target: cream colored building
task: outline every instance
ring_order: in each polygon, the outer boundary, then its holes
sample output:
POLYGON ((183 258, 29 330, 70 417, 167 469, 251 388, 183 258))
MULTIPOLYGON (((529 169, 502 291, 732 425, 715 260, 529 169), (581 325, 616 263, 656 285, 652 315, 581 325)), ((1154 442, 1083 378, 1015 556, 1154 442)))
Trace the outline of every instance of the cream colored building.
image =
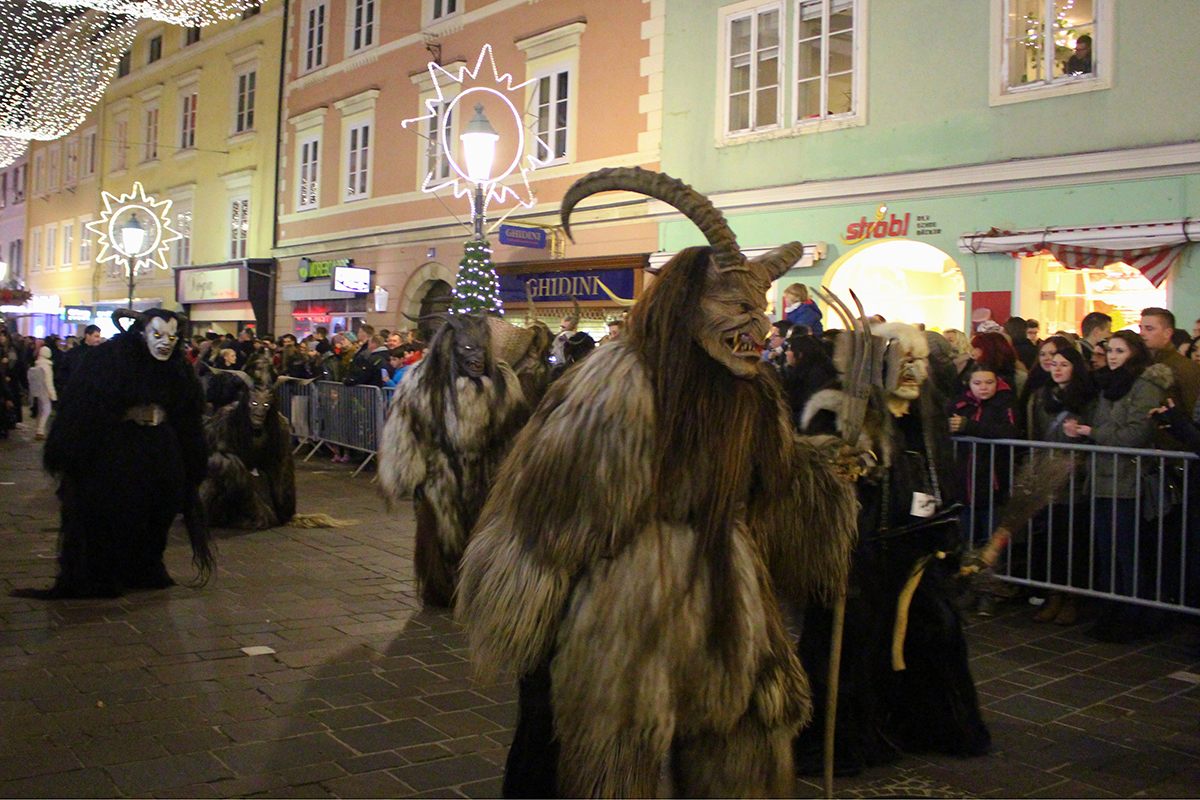
MULTIPOLYGON (((279 75, 284 9, 283 0, 269 0, 261 10, 203 28, 182 28, 146 20, 99 105, 79 128, 57 142, 34 142, 29 155, 30 197, 27 220, 25 275, 32 291, 43 298, 56 298, 63 317, 67 306, 91 309, 98 322, 112 332, 105 315, 128 302, 125 272, 96 262, 98 243, 84 226, 103 215, 102 190, 117 195, 130 192, 135 181, 142 183, 148 195, 173 201, 169 214, 182 237, 168 246, 168 269, 135 276, 134 306, 185 307, 201 323, 211 320, 229 331, 249 321, 268 326, 272 311, 272 248, 279 75), (184 297, 176 296, 177 279, 185 288, 184 297)), ((83 311, 71 313, 82 321, 83 311)))
MULTIPOLYGON (((443 129, 452 146, 471 117, 475 99, 457 105, 457 96, 476 86, 496 88, 489 62, 473 82, 443 85, 443 101, 452 111, 404 128, 402 121, 425 114, 438 86, 425 65, 433 59, 456 77, 463 67, 473 68, 484 44, 491 44, 497 69, 523 86, 509 93, 516 115, 491 96, 481 101, 500 138, 496 160, 501 163, 533 153, 547 162, 528 176, 536 203, 510 213, 505 223, 548 229, 547 247, 533 249, 502 244, 494 231, 489 237, 510 311, 524 315, 523 286, 548 287, 568 283, 543 280, 549 276, 602 277, 625 299, 640 291, 649 253, 658 249, 657 225, 644 198, 619 194, 588 202, 575 223, 576 243, 566 243, 554 234, 560 196, 576 178, 599 167, 639 165, 656 169, 660 155, 663 1, 651 0, 290 0, 282 120, 277 247, 281 282, 274 330, 303 333, 318 325, 352 328, 363 321, 388 329, 412 327, 404 317, 443 307, 470 232, 469 201, 445 188, 432 195, 421 190, 430 175, 435 184, 452 173, 442 151, 428 144, 443 129), (351 264, 372 270, 371 291, 354 293, 333 290, 328 274, 334 267, 351 264), (515 151, 523 131, 526 152, 515 151)), ((599 293, 583 302, 594 329, 621 307, 599 293)), ((570 300, 550 294, 535 300, 539 315, 554 320, 570 300)), ((489 222, 513 208, 506 204, 492 208, 489 222)), ((506 182, 521 186, 519 175, 506 182)))

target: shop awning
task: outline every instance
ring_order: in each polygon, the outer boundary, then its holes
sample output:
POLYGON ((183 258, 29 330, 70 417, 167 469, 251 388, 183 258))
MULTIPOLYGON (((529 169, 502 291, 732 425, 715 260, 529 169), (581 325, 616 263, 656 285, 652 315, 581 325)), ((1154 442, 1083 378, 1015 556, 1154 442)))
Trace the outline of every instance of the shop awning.
POLYGON ((1188 244, 1200 240, 1200 220, 1186 218, 1178 221, 1152 222, 1066 228, 1049 227, 1042 229, 1011 231, 996 229, 961 236, 958 241, 959 251, 973 253, 1003 253, 1016 257, 1049 254, 1069 269, 1099 268, 1119 261, 1137 269, 1156 287, 1160 286, 1188 244))
POLYGON ((191 306, 189 317, 190 322, 229 322, 248 321, 256 319, 252 304, 247 301, 195 304, 191 306))

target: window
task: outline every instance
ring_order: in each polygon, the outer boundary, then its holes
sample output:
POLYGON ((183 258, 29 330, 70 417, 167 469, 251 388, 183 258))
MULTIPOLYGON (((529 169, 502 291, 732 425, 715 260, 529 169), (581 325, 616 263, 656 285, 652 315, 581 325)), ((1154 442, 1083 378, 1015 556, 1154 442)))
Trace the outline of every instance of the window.
POLYGON ((126 50, 121 56, 118 62, 117 69, 117 78, 124 77, 130 74, 131 68, 131 50, 126 50))
POLYGON ((810 121, 855 114, 857 109, 856 74, 856 10, 857 0, 801 0, 797 4, 795 119, 800 124, 810 121))
POLYGON ((32 249, 32 259, 31 272, 40 272, 43 257, 41 244, 42 240, 42 231, 39 227, 32 230, 32 237, 31 241, 32 249))
POLYGON ((989 100, 994 104, 1109 88, 1112 76, 1112 0, 992 0, 992 67, 998 79, 989 89, 989 100))
POLYGON ((23 164, 15 167, 12 173, 12 199, 14 204, 18 204, 24 202, 25 198, 25 183, 27 176, 27 165, 23 164))
POLYGON ((345 199, 349 200, 360 199, 368 196, 371 134, 371 123, 367 122, 350 127, 348 133, 348 142, 347 183, 345 195, 345 199))
POLYGON ((7 206, 8 189, 8 173, 6 172, 0 174, 0 208, 3 208, 7 206))
POLYGON ((50 192, 57 191, 60 187, 60 171, 62 155, 60 145, 56 143, 51 146, 48 151, 47 162, 47 178, 46 191, 50 192))
POLYGON ((33 192, 35 196, 39 196, 46 191, 46 177, 45 154, 40 151, 34 154, 33 163, 33 192))
POLYGON ((147 63, 153 63, 161 59, 162 55, 162 34, 150 38, 148 45, 148 54, 147 63))
POLYGON ((458 0, 431 0, 432 4, 431 9, 431 20, 439 20, 457 13, 461 4, 458 0))
POLYGON ((80 143, 78 138, 73 136, 66 141, 65 148, 65 186, 70 187, 76 185, 79 174, 79 157, 80 143))
POLYGON ((121 171, 127 169, 128 133, 128 121, 124 118, 119 118, 114 122, 113 161, 113 171, 121 171))
POLYGON ((324 0, 309 0, 304 11, 302 36, 303 44, 303 71, 307 72, 325 66, 325 44, 327 8, 324 0))
POLYGON ((726 133, 749 132, 778 127, 780 119, 780 73, 782 60, 780 54, 781 6, 773 4, 732 15, 725 18, 726 72, 725 78, 726 98, 726 133))
POLYGON ((92 242, 86 224, 92 220, 89 218, 80 218, 80 232, 78 262, 78 268, 85 268, 91 266, 92 258, 92 242))
POLYGON ((62 230, 62 267, 70 266, 72 257, 74 253, 74 223, 64 223, 62 230))
POLYGON ((191 149, 195 147, 195 140, 198 97, 198 88, 191 87, 182 90, 181 103, 180 134, 179 148, 184 149, 191 149))
POLYGON ((239 197, 231 200, 230 233, 230 259, 241 259, 246 258, 249 223, 249 197, 239 197))
POLYGON ((46 249, 44 265, 46 271, 54 270, 57 263, 57 227, 54 225, 47 225, 45 231, 45 241, 46 249))
POLYGON ((23 240, 19 239, 9 243, 8 254, 8 261, 11 274, 16 277, 20 278, 24 278, 23 263, 23 240))
POLYGON ((536 137, 535 156, 538 161, 546 163, 566 160, 568 137, 570 70, 556 70, 537 79, 533 95, 534 131, 536 137))
MULTIPOLYGON (((176 266, 186 266, 191 264, 191 249, 192 221, 193 213, 191 208, 184 210, 176 210, 174 228, 180 234, 180 238, 171 243, 171 263, 176 266)), ((176 209, 180 208, 177 203, 176 209)))
POLYGON ((255 68, 236 75, 236 102, 234 132, 239 133, 250 131, 254 129, 254 121, 257 73, 255 68))
POLYGON ((349 0, 348 6, 351 16, 349 27, 350 35, 349 52, 353 53, 371 46, 375 43, 376 35, 376 0, 349 0))
POLYGON ((144 109, 143 114, 143 146, 142 161, 156 160, 158 156, 158 129, 159 109, 155 106, 151 106, 144 109))
POLYGON ((255 6, 242 11, 242 19, 245 20, 250 18, 259 14, 261 10, 261 6, 255 6))
POLYGON ((82 137, 82 149, 80 167, 80 177, 85 179, 94 176, 97 170, 97 131, 93 128, 85 132, 82 137))
POLYGON ((201 35, 201 28, 197 26, 185 28, 184 41, 184 47, 189 46, 200 41, 201 35))
POLYGON ((299 173, 298 180, 298 193, 297 208, 302 210, 316 208, 319 202, 319 161, 320 139, 310 139, 300 143, 300 156, 298 162, 299 173))
POLYGON ((426 161, 426 168, 422 178, 426 175, 432 175, 434 180, 444 180, 450 178, 451 170, 448 158, 440 143, 442 130, 445 129, 447 140, 453 144, 452 132, 453 128, 452 113, 449 107, 449 102, 438 103, 438 113, 427 120, 426 161))

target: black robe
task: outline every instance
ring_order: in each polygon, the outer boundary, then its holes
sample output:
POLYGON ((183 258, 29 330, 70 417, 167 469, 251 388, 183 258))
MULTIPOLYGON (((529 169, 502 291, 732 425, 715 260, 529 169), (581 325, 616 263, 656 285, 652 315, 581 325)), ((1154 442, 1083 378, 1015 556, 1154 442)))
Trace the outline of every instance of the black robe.
MULTIPOLYGON (((115 596, 130 588, 160 588, 173 584, 163 562, 169 529, 176 515, 184 511, 192 501, 205 470, 206 451, 201 422, 203 401, 197 377, 177 349, 166 362, 153 359, 140 332, 128 332, 94 348, 78 365, 63 393, 43 452, 44 467, 60 479, 61 520, 59 574, 51 590, 22 592, 27 596, 58 597, 115 596), (143 425, 124 419, 130 407, 154 403, 165 409, 166 419, 159 425, 143 425)), ((201 524, 192 525, 194 555, 198 544, 194 533, 201 524)))
MULTIPOLYGON (((835 770, 840 774, 854 774, 865 767, 893 761, 898 750, 917 752, 931 751, 964 756, 984 754, 990 747, 990 735, 982 719, 969 666, 966 639, 953 600, 952 579, 958 565, 953 556, 961 544, 955 506, 959 493, 947 420, 931 384, 927 381, 908 415, 894 419, 887 412, 870 414, 867 425, 877 455, 892 450, 891 468, 880 478, 863 477, 858 481, 860 540, 854 555, 847 600, 836 725, 835 770), (917 561, 939 551, 951 554, 947 559, 931 558, 911 602, 903 653, 906 669, 893 670, 891 646, 899 595, 917 561), (940 497, 937 518, 912 516, 914 492, 940 497)), ((798 770, 820 772, 832 613, 828 609, 813 605, 805 613, 799 652, 813 689, 813 721, 798 737, 796 746, 798 770)), ((837 414, 824 410, 811 415, 806 434, 837 434, 837 414)))

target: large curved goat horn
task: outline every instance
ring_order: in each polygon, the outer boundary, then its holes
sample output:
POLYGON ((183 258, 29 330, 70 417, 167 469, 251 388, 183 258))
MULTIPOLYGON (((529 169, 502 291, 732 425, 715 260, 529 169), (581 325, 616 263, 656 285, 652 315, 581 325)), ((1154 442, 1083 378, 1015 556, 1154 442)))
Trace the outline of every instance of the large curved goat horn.
POLYGON ((135 324, 145 322, 145 315, 130 308, 119 308, 112 312, 111 320, 116 327, 123 333, 129 332, 129 328, 123 327, 120 323, 120 319, 129 319, 133 320, 135 324))
POLYGON ((703 195, 681 181, 663 173, 650 171, 635 167, 622 167, 597 170, 577 180, 565 193, 561 206, 561 220, 564 233, 573 240, 569 223, 570 214, 576 205, 586 197, 600 192, 618 190, 636 192, 665 202, 687 216, 701 231, 714 251, 713 258, 721 269, 738 269, 744 267, 745 260, 738 246, 736 237, 720 211, 703 195))
POLYGON ((780 246, 754 260, 754 264, 768 273, 769 280, 773 281, 781 277, 804 255, 804 245, 796 240, 780 246))

